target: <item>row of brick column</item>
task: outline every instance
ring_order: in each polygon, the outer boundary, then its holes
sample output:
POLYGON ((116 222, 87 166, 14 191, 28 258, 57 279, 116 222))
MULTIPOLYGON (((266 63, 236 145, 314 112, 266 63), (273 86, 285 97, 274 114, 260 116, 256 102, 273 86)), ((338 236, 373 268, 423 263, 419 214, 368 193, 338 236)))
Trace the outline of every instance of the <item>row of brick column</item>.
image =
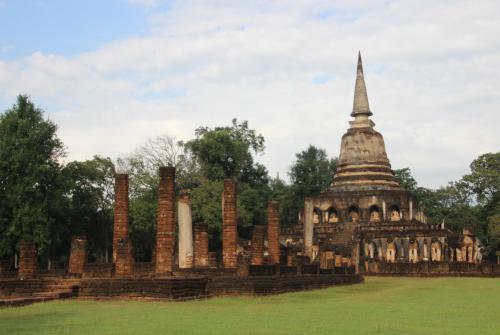
POLYGON ((280 264, 280 251, 279 234, 280 230, 279 219, 279 203, 275 201, 270 201, 268 204, 268 222, 267 226, 261 225, 255 225, 252 232, 251 251, 251 265, 262 265, 264 262, 264 245, 266 230, 267 227, 268 252, 268 264, 280 264))
MULTIPOLYGON (((158 193, 157 228, 155 255, 155 272, 160 275, 171 275, 174 265, 175 229, 175 167, 162 167, 159 172, 160 182, 158 193)), ((113 235, 113 259, 116 277, 131 277, 134 272, 134 255, 129 228, 129 178, 127 174, 116 174, 115 181, 114 226, 113 235)), ((214 253, 209 253, 207 224, 200 223, 193 226, 191 220, 190 198, 188 193, 183 193, 179 200, 179 266, 184 267, 209 267, 214 265, 214 253)), ((237 256, 238 235, 237 230, 237 202, 236 181, 231 178, 224 179, 222 236, 223 248, 222 252, 224 268, 238 268, 237 256)), ((268 205, 268 221, 267 230, 269 255, 268 260, 270 264, 278 264, 280 259, 279 236, 279 204, 272 200, 268 205)), ((28 241, 22 241, 20 247, 20 257, 19 278, 36 278, 37 266, 37 250, 34 242, 28 241)), ((69 273, 83 273, 85 269, 87 240, 83 235, 72 238, 69 265, 69 273)), ((252 255, 251 264, 256 265, 263 264, 264 248, 264 243, 266 232, 266 226, 255 226, 252 238, 252 255)))

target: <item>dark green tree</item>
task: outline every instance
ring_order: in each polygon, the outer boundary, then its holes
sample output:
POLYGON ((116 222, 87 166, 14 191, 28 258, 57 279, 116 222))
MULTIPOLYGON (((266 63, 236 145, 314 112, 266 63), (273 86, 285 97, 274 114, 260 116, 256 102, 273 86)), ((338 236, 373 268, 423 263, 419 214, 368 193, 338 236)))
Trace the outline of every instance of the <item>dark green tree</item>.
POLYGON ((59 229, 58 222, 62 217, 64 186, 59 159, 64 154, 63 145, 56 134, 57 127, 52 121, 44 119, 42 110, 34 106, 27 96, 20 95, 14 105, 0 116, 0 255, 9 255, 13 253, 18 242, 22 239, 30 239, 36 242, 42 253, 46 252, 52 241, 58 238, 59 229))

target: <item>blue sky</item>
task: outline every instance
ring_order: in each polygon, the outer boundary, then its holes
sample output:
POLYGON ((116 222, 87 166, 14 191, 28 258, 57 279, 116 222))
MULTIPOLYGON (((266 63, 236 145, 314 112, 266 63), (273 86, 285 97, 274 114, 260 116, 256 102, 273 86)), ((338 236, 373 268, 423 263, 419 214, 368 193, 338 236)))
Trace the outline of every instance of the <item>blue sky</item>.
POLYGON ((29 55, 36 51, 40 51, 44 53, 55 53, 70 57, 80 53, 93 50, 103 43, 122 38, 145 35, 149 31, 148 20, 149 8, 121 0, 93 0, 79 1, 57 0, 2 0, 0 4, 0 20, 1 24, 0 37, 3 58, 15 58, 29 55))
POLYGON ((91 158, 95 154, 116 158, 130 153, 149 138, 166 134, 185 140, 192 138, 196 127, 226 125, 234 118, 245 120, 266 138, 266 152, 257 158, 275 175, 285 176, 297 153, 312 144, 325 149, 330 156, 338 156, 341 137, 348 127, 351 112, 357 52, 362 51, 368 94, 376 128, 384 135, 388 155, 394 168, 410 167, 422 186, 438 187, 467 173, 470 162, 480 154, 500 150, 500 93, 498 89, 500 61, 500 2, 491 0, 383 0, 246 0, 194 0, 172 1, 156 0, 46 1, 0 0, 0 110, 5 110, 14 102, 17 94, 26 93, 59 125, 59 135, 67 147, 67 160, 91 158))

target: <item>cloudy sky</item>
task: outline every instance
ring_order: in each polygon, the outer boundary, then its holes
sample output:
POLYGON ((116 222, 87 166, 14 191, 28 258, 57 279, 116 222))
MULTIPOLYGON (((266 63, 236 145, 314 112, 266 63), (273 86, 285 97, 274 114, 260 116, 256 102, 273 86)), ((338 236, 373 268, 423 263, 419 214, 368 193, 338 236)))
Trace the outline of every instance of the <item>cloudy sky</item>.
POLYGON ((500 151, 500 1, 363 1, 263 0, 227 1, 97 0, 76 1, 58 0, 0 0, 0 110, 9 109, 18 93, 27 93, 59 126, 59 135, 67 146, 68 160, 89 158, 96 154, 113 157, 127 154, 150 137, 167 133, 181 139, 190 139, 198 126, 229 125, 231 119, 248 120, 251 127, 263 134, 266 140, 266 152, 257 159, 267 166, 271 174, 285 176, 297 153, 311 144, 326 149, 330 156, 338 156, 341 137, 348 126, 352 104, 357 52, 362 51, 367 88, 376 129, 384 135, 388 154, 394 168, 410 167, 421 186, 437 187, 468 173, 470 162, 481 153, 500 151))

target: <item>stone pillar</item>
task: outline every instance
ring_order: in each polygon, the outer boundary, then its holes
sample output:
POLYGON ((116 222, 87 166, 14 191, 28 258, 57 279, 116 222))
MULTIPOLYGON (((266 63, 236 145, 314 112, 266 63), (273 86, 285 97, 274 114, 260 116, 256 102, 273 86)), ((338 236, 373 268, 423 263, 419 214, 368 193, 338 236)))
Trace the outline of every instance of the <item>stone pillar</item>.
POLYGON ((155 272, 158 274, 169 274, 173 271, 175 238, 174 234, 175 208, 175 167, 161 167, 159 171, 160 177, 160 181, 158 195, 157 224, 156 249, 156 255, 155 272))
POLYGON ((409 219, 410 221, 413 220, 413 202, 411 199, 409 202, 409 219))
POLYGON ((18 277, 23 280, 26 279, 33 279, 37 277, 38 264, 37 261, 37 250, 36 245, 34 241, 25 240, 21 240, 20 245, 20 252, 18 273, 18 277))
POLYGON ((314 229, 313 224, 313 202, 311 198, 306 198, 304 205, 304 250, 305 256, 309 257, 310 260, 312 260, 313 252, 312 248, 313 242, 313 233, 314 229))
POLYGON ((129 176, 126 174, 117 174, 115 177, 115 193, 114 216, 113 245, 113 261, 115 264, 115 275, 118 277, 127 277, 133 275, 133 252, 131 242, 129 238, 129 176))
POLYGON ((84 271, 86 260, 86 248, 87 242, 86 237, 82 236, 74 236, 71 242, 71 246, 69 262, 69 270, 68 268, 69 273, 82 274, 84 271))
POLYGON ((264 240, 265 236, 266 226, 262 225, 255 225, 253 228, 251 246, 251 265, 263 265, 264 245, 264 240))
POLYGON ((179 268, 193 268, 193 229, 192 224, 191 203, 189 190, 181 190, 179 198, 178 203, 179 245, 179 268))
POLYGON ((223 204, 223 242, 222 240, 223 248, 223 264, 224 268, 237 268, 237 243, 238 239, 237 232, 237 206, 236 181, 232 178, 225 178, 224 181, 223 204))
POLYGON ((269 264, 280 264, 280 252, 279 233, 280 229, 279 220, 279 203, 276 201, 270 201, 268 204, 268 251, 269 256, 268 260, 269 264))
POLYGON ((208 239, 207 224, 199 223, 194 225, 194 263, 195 267, 208 267, 208 239))
POLYGON ((386 203, 384 199, 382 202, 382 204, 383 220, 381 221, 386 221, 387 219, 386 207, 386 203))

